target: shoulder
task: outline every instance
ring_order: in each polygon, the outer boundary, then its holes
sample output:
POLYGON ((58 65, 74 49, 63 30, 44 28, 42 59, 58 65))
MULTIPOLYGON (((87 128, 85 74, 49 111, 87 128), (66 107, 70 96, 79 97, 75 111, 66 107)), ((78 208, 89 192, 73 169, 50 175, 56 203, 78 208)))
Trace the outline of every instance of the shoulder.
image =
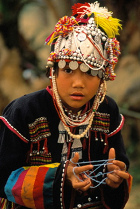
POLYGON ((7 106, 4 110, 3 115, 4 118, 9 121, 9 123, 13 125, 15 128, 15 126, 17 127, 19 123, 31 123, 35 118, 40 117, 46 113, 47 111, 48 113, 47 108, 49 109, 51 108, 47 106, 51 105, 52 107, 52 104, 49 104, 52 102, 51 95, 46 91, 48 90, 45 89, 38 91, 28 94, 16 99, 9 104, 7 106))
POLYGON ((50 115, 53 110, 53 103, 51 95, 48 93, 46 89, 42 89, 44 90, 37 91, 33 93, 28 94, 16 99, 9 104, 5 109, 3 113, 3 116, 0 116, 0 121, 3 121, 6 126, 11 130, 18 135, 19 135, 20 132, 20 136, 25 136, 19 138, 29 138, 28 134, 29 128, 29 124, 33 123, 35 121, 39 118, 41 118, 45 119, 46 122, 48 115, 50 115))
POLYGON ((24 112, 24 114, 26 113, 33 108, 33 109, 35 108, 39 108, 37 107, 44 104, 43 100, 44 101, 47 101, 49 96, 47 91, 45 90, 47 89, 42 89, 44 90, 41 90, 28 94, 25 95, 12 101, 12 102, 8 104, 6 108, 4 109, 4 113, 2 114, 8 114, 13 112, 14 114, 20 111, 20 112, 24 112))
POLYGON ((117 104, 114 99, 106 95, 103 102, 101 103, 98 109, 98 111, 102 113, 106 113, 110 115, 110 117, 113 117, 118 116, 119 112, 119 109, 117 104))

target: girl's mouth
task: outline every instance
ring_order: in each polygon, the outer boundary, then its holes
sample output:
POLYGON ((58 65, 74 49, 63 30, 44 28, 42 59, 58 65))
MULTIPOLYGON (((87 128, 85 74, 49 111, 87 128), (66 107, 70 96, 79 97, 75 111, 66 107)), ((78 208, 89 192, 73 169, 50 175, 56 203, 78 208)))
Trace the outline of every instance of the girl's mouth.
POLYGON ((74 93, 69 96, 74 100, 82 100, 84 96, 82 93, 74 93))

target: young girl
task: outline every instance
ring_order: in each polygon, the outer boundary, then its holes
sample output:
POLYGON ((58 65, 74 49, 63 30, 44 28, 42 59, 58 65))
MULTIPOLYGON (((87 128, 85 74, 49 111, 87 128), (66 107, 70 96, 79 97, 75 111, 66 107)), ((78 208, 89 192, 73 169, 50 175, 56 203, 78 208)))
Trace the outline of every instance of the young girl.
POLYGON ((129 166, 129 162, 125 152, 121 131, 124 121, 123 116, 119 114, 118 108, 114 100, 106 95, 106 80, 114 80, 115 76, 114 72, 114 68, 120 54, 119 43, 115 38, 121 25, 118 19, 113 18, 110 12, 105 8, 99 7, 99 2, 92 3, 77 4, 72 7, 73 13, 71 17, 65 16, 60 19, 56 25, 53 33, 46 39, 46 43, 51 44, 51 52, 47 64, 47 75, 49 75, 51 83, 46 89, 26 95, 11 102, 5 109, 3 114, 0 118, 1 122, 0 133, 0 195, 1 197, 0 208, 5 209, 31 208, 34 209, 54 209, 63 208, 67 209, 78 208, 94 208, 120 209, 124 207, 128 199, 131 185, 131 177, 127 171, 129 166))

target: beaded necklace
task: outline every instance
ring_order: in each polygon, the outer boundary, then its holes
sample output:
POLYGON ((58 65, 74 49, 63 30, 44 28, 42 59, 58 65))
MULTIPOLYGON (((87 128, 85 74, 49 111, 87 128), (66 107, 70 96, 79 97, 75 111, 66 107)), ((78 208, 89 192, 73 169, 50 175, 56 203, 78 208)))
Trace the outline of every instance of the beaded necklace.
POLYGON ((56 82, 55 72, 53 68, 52 71, 52 80, 53 98, 54 104, 60 118, 63 124, 65 129, 69 135, 73 138, 79 139, 85 136, 88 131, 90 128, 92 124, 95 113, 99 106, 103 101, 106 93, 106 84, 105 80, 101 83, 96 95, 92 106, 86 117, 82 117, 74 120, 73 118, 68 116, 65 112, 58 93, 56 82), (80 134, 74 134, 70 131, 70 127, 76 127, 81 125, 87 125, 86 129, 80 134))

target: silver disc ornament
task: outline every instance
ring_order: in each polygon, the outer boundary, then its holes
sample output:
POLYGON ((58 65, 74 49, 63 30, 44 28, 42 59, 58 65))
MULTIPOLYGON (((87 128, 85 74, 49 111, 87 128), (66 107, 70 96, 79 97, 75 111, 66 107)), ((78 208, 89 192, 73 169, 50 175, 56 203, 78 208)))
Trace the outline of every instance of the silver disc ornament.
POLYGON ((60 60, 58 63, 58 67, 62 69, 63 68, 66 66, 66 61, 64 60, 60 60))
POLYGON ((71 61, 69 64, 69 68, 72 70, 76 70, 78 67, 78 62, 76 61, 71 61))
POLYGON ((80 70, 83 72, 87 72, 89 69, 89 67, 84 63, 83 62, 80 66, 80 70))

